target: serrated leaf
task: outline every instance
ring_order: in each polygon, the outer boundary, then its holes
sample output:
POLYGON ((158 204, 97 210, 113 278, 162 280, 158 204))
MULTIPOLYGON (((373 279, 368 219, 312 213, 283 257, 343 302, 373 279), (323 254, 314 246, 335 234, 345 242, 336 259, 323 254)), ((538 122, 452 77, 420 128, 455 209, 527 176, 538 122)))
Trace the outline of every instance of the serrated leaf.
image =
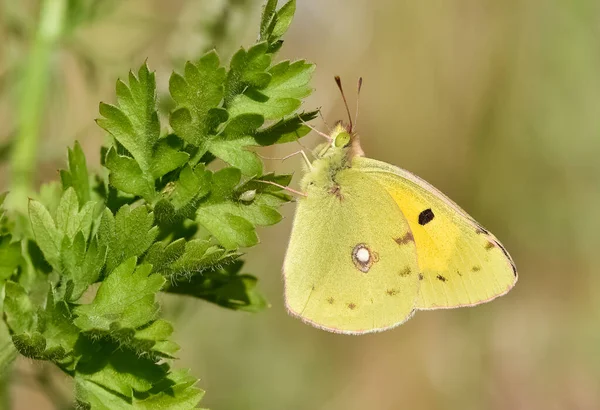
POLYGON ((280 63, 270 68, 268 72, 271 78, 267 86, 260 88, 249 88, 244 93, 237 96, 232 100, 229 106, 230 115, 234 116, 247 113, 254 113, 262 115, 266 119, 278 119, 291 114, 300 107, 302 99, 309 95, 312 91, 309 85, 315 66, 301 60, 293 63, 286 61, 280 63))
POLYGON ((79 330, 73 325, 70 313, 66 304, 61 301, 55 303, 53 293, 49 290, 45 308, 35 312, 32 303, 24 289, 13 283, 9 284, 10 289, 7 293, 7 315, 10 319, 8 323, 13 334, 12 338, 15 346, 21 354, 32 359, 47 360, 57 363, 64 369, 71 368, 74 360, 70 355, 74 348, 79 336, 79 330), (22 316, 21 321, 17 326, 14 317, 19 314, 22 316))
POLYGON ((223 160, 233 166, 241 170, 244 175, 251 176, 260 176, 262 173, 262 162, 254 152, 245 149, 249 146, 256 145, 254 137, 258 129, 264 123, 264 119, 261 115, 251 114, 245 114, 232 118, 219 137, 212 139, 209 144, 209 151, 217 157, 223 160))
POLYGON ((231 114, 231 106, 234 99, 243 92, 248 87, 261 88, 267 86, 271 78, 270 74, 266 72, 271 62, 271 56, 267 53, 269 45, 265 42, 261 42, 247 50, 242 48, 235 53, 230 62, 230 67, 225 84, 225 105, 231 114))
POLYGON ((309 127, 303 124, 303 122, 308 122, 314 119, 318 115, 318 111, 313 111, 290 116, 270 125, 258 131, 254 136, 255 141, 259 145, 265 146, 295 141, 306 135, 311 131, 309 127))
MULTIPOLYGON (((223 98, 223 86, 226 74, 224 68, 220 66, 219 56, 212 50, 200 58, 196 64, 188 62, 185 67, 184 75, 173 73, 170 79, 169 88, 171 95, 177 104, 177 108, 171 115, 170 122, 177 135, 193 146, 198 147, 200 151, 204 151, 204 145, 209 136, 219 124, 227 120, 227 113, 217 107, 223 98)), ((199 156, 204 155, 200 152, 199 156)))
POLYGON ((61 179, 64 191, 70 187, 74 188, 78 198, 80 207, 91 200, 91 191, 89 181, 89 176, 87 168, 86 159, 82 149, 78 141, 75 141, 73 149, 69 148, 68 151, 68 159, 69 169, 60 171, 61 179))
POLYGON ((154 181, 182 165, 188 160, 189 155, 182 151, 182 146, 175 136, 160 139, 160 124, 157 110, 155 74, 150 72, 145 63, 139 70, 137 76, 130 72, 127 85, 122 81, 117 81, 117 106, 106 104, 100 104, 100 114, 104 117, 97 120, 98 124, 112 135, 119 144, 126 149, 129 155, 118 155, 114 148, 108 151, 105 162, 106 167, 111 171, 109 179, 112 185, 126 193, 144 197, 147 201, 152 202, 155 195, 154 181))
POLYGON ((29 205, 29 215, 32 228, 37 244, 43 253, 46 260, 55 268, 59 269, 60 251, 63 235, 56 227, 53 218, 45 207, 41 203, 34 200, 30 200, 29 205))
POLYGON ((109 181, 112 186, 126 193, 133 195, 140 196, 151 201, 155 194, 154 183, 148 179, 139 165, 134 159, 126 156, 118 155, 115 149, 111 147, 107 153, 105 161, 105 167, 110 170, 109 181))
POLYGON ((61 248, 61 259, 64 269, 61 275, 62 282, 66 284, 71 283, 70 294, 65 295, 68 302, 77 301, 88 288, 92 284, 98 280, 106 259, 107 250, 106 245, 100 245, 96 236, 91 240, 88 248, 86 250, 86 242, 81 232, 79 232, 72 241, 67 238, 64 239, 61 248))
POLYGON ((275 23, 269 37, 269 42, 273 42, 277 40, 283 36, 287 31, 293 19, 295 13, 296 7, 296 0, 291 0, 283 6, 281 8, 276 14, 275 19, 275 23))
POLYGON ((178 181, 174 183, 170 192, 164 192, 176 210, 179 210, 185 207, 193 201, 201 198, 208 194, 210 190, 210 184, 212 176, 211 172, 206 170, 204 164, 198 164, 193 168, 188 165, 184 167, 180 173, 178 181))
POLYGON ((141 399, 142 395, 134 401, 134 408, 141 410, 174 409, 186 410, 189 409, 195 409, 205 392, 195 386, 198 380, 189 374, 189 370, 184 369, 180 369, 169 374, 168 377, 156 385, 146 393, 147 397, 141 399))
POLYGON ((143 171, 149 170, 151 166, 152 149, 159 138, 160 128, 156 107, 156 88, 155 75, 149 71, 148 67, 145 63, 139 70, 137 77, 130 71, 129 76, 129 86, 119 79, 116 86, 118 107, 101 103, 100 112, 105 118, 97 120, 98 124, 112 135, 132 156, 143 171))
POLYGON ((155 179, 159 178, 168 173, 184 165, 189 160, 189 154, 181 151, 183 148, 181 141, 175 136, 169 136, 159 140, 154 150, 152 164, 150 172, 155 179))
POLYGON ((105 339, 102 343, 88 342, 80 348, 81 359, 77 365, 75 377, 76 383, 92 382, 108 390, 123 396, 131 402, 134 392, 146 392, 166 377, 168 370, 168 364, 157 364, 150 358, 138 356, 135 352, 125 349, 121 349, 117 343, 112 343, 105 339))
POLYGON ((35 309, 24 288, 19 284, 11 281, 7 281, 4 286, 5 290, 4 307, 5 321, 12 332, 18 334, 32 332, 36 325, 35 309))
POLYGON ((182 410, 195 409, 205 393, 196 387, 197 379, 189 375, 188 370, 182 370, 173 371, 165 378, 143 393, 135 392, 133 399, 126 400, 123 396, 83 377, 77 377, 76 394, 79 406, 90 406, 94 409, 103 410, 144 410, 175 409, 182 410))
POLYGON ((217 270, 205 272, 201 275, 196 275, 187 281, 183 280, 169 287, 167 291, 171 293, 181 294, 200 298, 230 309, 255 312, 264 309, 267 305, 266 299, 256 290, 257 279, 253 276, 239 273, 243 265, 243 261, 237 261, 217 270))
POLYGON ((153 226, 154 218, 153 214, 144 206, 133 208, 128 205, 123 205, 114 217, 108 208, 104 211, 98 232, 99 238, 99 245, 107 247, 108 251, 106 260, 107 272, 111 272, 115 267, 119 265, 125 260, 133 256, 141 256, 153 243, 158 233, 158 228, 153 226))
POLYGON ((227 251, 221 247, 213 244, 209 240, 196 239, 188 241, 181 239, 166 245, 163 243, 156 243, 148 252, 144 261, 152 265, 155 272, 159 273, 168 279, 169 283, 173 283, 182 278, 188 278, 194 275, 203 273, 208 270, 213 270, 225 263, 227 263, 238 257, 238 253, 227 251))
POLYGON ((261 16, 260 29, 260 41, 266 41, 270 35, 269 28, 273 19, 275 15, 278 1, 276 0, 267 0, 263 7, 261 16))
POLYGON ((79 211, 79 204, 77 195, 74 188, 70 187, 64 192, 57 209, 56 214, 56 227, 59 232, 69 238, 73 238, 78 232, 82 232, 85 238, 89 236, 93 220, 93 216, 95 204, 94 202, 89 202, 83 205, 81 211, 79 211))
POLYGON ((158 306, 155 300, 155 295, 163 286, 165 279, 160 275, 151 273, 152 265, 143 265, 136 267, 137 258, 131 257, 113 271, 102 283, 92 303, 75 307, 74 312, 78 316, 73 322, 84 331, 98 331, 109 332, 117 324, 119 328, 137 328, 155 319, 158 312, 158 306))
POLYGON ((212 191, 209 196, 202 200, 196 214, 196 220, 202 225, 227 249, 234 249, 240 246, 254 246, 258 241, 254 226, 248 221, 242 217, 236 214, 238 210, 230 204, 233 199, 234 188, 239 184, 241 177, 241 172, 235 168, 225 168, 215 173, 212 178, 212 191))

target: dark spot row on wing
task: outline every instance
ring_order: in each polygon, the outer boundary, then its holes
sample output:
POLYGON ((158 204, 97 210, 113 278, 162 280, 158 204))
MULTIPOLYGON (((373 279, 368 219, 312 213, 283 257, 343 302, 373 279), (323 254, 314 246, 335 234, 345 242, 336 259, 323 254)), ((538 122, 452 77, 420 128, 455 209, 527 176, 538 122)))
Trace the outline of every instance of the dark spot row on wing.
POLYGON ((387 295, 392 296, 396 296, 394 295, 398 294, 398 290, 394 289, 388 289, 386 292, 387 295))
POLYGON ((356 304, 352 303, 350 303, 347 305, 350 310, 354 310, 356 308, 356 304))
POLYGON ((434 219, 435 216, 433 212, 430 208, 428 208, 420 213, 418 217, 418 223, 423 226, 430 222, 434 219))
POLYGON ((398 273, 399 276, 404 277, 408 276, 412 273, 410 267, 406 267, 406 268, 398 273))
POLYGON ((474 266, 473 266, 471 270, 474 272, 480 271, 481 267, 477 265, 476 265, 474 266))
POLYGON ((498 242, 493 240, 489 240, 485 245, 485 249, 489 251, 489 250, 493 249, 497 246, 503 253, 508 260, 510 264, 513 271, 514 276, 517 277, 517 272, 516 267, 513 260, 506 250, 503 245, 498 242))
POLYGON ((444 282, 448 281, 447 280, 447 278, 441 275, 437 275, 436 278, 441 281, 444 282))
POLYGON ((400 237, 394 239, 397 244, 399 245, 403 245, 409 243, 413 243, 414 241, 414 237, 411 231, 408 231, 404 236, 400 237))

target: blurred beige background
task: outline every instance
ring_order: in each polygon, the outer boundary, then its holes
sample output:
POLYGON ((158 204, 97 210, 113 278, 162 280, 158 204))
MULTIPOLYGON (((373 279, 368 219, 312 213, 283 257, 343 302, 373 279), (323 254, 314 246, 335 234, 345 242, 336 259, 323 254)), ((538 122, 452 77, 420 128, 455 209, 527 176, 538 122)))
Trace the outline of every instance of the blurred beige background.
MULTIPOLYGON (((345 116, 332 76, 341 75, 353 104, 355 79, 365 77, 358 128, 367 155, 414 171, 449 195, 500 238, 516 261, 521 280, 507 296, 477 308, 417 313, 407 324, 389 332, 358 337, 331 334, 311 328, 285 314, 280 272, 293 215, 293 203, 283 209, 286 219, 280 225, 260 230, 261 245, 248 250, 246 271, 260 276, 260 286, 273 306, 256 315, 227 311, 199 301, 164 299, 165 316, 177 321, 176 340, 183 346, 177 366, 191 367, 207 393, 201 406, 222 410, 495 409, 600 409, 600 281, 598 252, 600 223, 600 1, 521 0, 432 0, 428 1, 298 0, 298 11, 279 58, 305 58, 317 64, 314 80, 315 93, 306 101, 305 108, 321 107, 329 123, 345 116)), ((256 38, 261 2, 254 0, 125 0, 108 5, 96 19, 80 24, 53 57, 53 74, 40 150, 39 181, 55 178, 66 157, 66 146, 79 138, 88 153, 88 163, 97 166, 104 135, 94 123, 98 100, 114 101, 113 82, 147 58, 165 91, 169 72, 215 43, 226 57, 241 44, 249 44, 256 38)), ((0 11, 0 135, 4 142, 14 131, 16 89, 28 42, 11 18, 24 20, 23 27, 35 23, 36 2, 27 1, 18 6, 5 1, 0 11)), ((25 378, 17 377, 12 386, 14 409, 51 409, 50 402, 25 378)), ((268 162, 268 168, 277 172, 301 172, 300 158, 268 162)), ((298 149, 296 144, 266 150, 269 156, 280 156, 298 149)), ((19 367, 25 377, 36 365, 22 360, 19 367)), ((310 147, 321 141, 312 134, 302 142, 310 147)), ((3 162, 0 179, 2 189, 6 188, 6 167, 3 162)))

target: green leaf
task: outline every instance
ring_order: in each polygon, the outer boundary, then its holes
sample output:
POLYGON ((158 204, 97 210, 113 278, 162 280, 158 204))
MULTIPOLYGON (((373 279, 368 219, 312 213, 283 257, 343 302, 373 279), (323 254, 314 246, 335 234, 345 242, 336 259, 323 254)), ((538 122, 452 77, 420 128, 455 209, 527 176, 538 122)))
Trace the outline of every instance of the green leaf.
POLYGON ((72 302, 77 301, 90 286, 98 280, 106 259, 107 251, 106 245, 100 245, 96 236, 91 240, 88 248, 86 251, 86 242, 82 233, 80 231, 71 242, 68 238, 64 238, 61 248, 61 261, 64 268, 60 278, 67 284, 63 289, 67 289, 69 283, 71 283, 70 292, 67 296, 67 301, 72 302))
POLYGON ((105 161, 105 166, 110 170, 109 181, 112 186, 126 193, 133 195, 140 196, 148 200, 152 199, 155 193, 154 185, 154 181, 148 179, 144 172, 133 158, 125 156, 118 155, 115 149, 111 147, 107 153, 105 161))
POLYGON ((156 146, 153 155, 152 167, 150 171, 154 178, 159 178, 168 173, 184 165, 189 160, 189 154, 185 152, 181 152, 183 145, 181 140, 175 136, 171 135, 160 140, 156 146))
POLYGON ((79 211, 79 204, 77 195, 74 188, 68 188, 63 194, 58 206, 56 213, 56 227, 61 235, 65 235, 69 238, 73 238, 78 232, 82 232, 85 238, 89 236, 93 219, 95 203, 91 201, 83 205, 81 211, 79 211))
MULTIPOLYGON (((92 382, 112 392, 121 395, 131 403, 134 392, 146 392, 166 377, 168 370, 168 364, 156 364, 153 359, 138 356, 135 352, 122 348, 116 343, 104 339, 102 343, 88 342, 80 348, 81 359, 76 368, 75 380, 77 384, 82 384, 84 388, 90 386, 85 382, 92 382)), ((86 394, 78 390, 78 398, 83 401, 89 401, 90 397, 80 397, 86 394)))
POLYGON ((225 168, 215 173, 212 178, 213 184, 212 191, 209 196, 202 200, 196 214, 196 221, 206 228, 226 249, 235 249, 241 246, 247 247, 255 245, 258 241, 254 225, 239 215, 239 208, 232 203, 234 191, 235 187, 239 184, 241 177, 241 172, 235 168, 225 168))
POLYGON ((196 220, 216 238, 225 249, 235 249, 240 246, 247 247, 255 245, 258 241, 254 225, 273 225, 282 219, 276 208, 289 201, 290 197, 282 192, 281 188, 263 183, 257 181, 264 180, 274 182, 280 185, 287 185, 291 179, 291 176, 280 176, 268 175, 256 180, 252 180, 238 187, 241 179, 241 172, 234 168, 224 168, 213 175, 213 188, 209 196, 202 200, 196 213, 196 220), (240 199, 243 194, 253 189, 257 193, 251 201, 240 199))
POLYGON ((261 115, 251 114, 244 114, 233 118, 227 125, 220 136, 210 141, 209 151, 219 158, 233 166, 240 169, 244 175, 251 176, 260 176, 262 173, 262 162, 255 153, 245 150, 248 145, 256 145, 254 137, 258 129, 264 123, 264 119, 261 115))
POLYGON ((275 23, 269 37, 269 42, 272 43, 282 37, 287 31, 293 19, 295 13, 296 7, 296 0, 291 0, 283 6, 281 8, 276 14, 275 23))
POLYGON ((169 190, 166 190, 165 195, 170 201, 176 210, 180 210, 187 206, 194 201, 196 201, 205 196, 210 192, 210 188, 212 176, 211 172, 206 170, 204 164, 198 164, 193 168, 187 164, 181 171, 178 181, 174 183, 169 190))
POLYGON ((58 364, 64 369, 73 369, 74 358, 69 356, 74 349, 79 336, 79 330, 73 325, 71 315, 66 303, 58 300, 55 304, 53 290, 49 291, 46 303, 46 307, 35 312, 32 304, 24 288, 10 281, 7 285, 6 306, 7 322, 13 334, 13 343, 17 350, 26 357, 41 360, 49 360, 58 364))
POLYGON ((254 136, 255 140, 258 145, 266 146, 275 144, 291 142, 295 141, 306 135, 311 131, 309 127, 303 124, 303 122, 308 122, 314 119, 318 115, 318 111, 313 111, 290 116, 270 125, 258 131, 254 136))
POLYGON ((242 94, 236 96, 229 105, 229 110, 231 117, 246 113, 253 113, 262 115, 266 119, 278 119, 291 114, 300 107, 302 99, 308 96, 312 91, 309 85, 315 66, 302 60, 292 63, 286 61, 279 63, 268 70, 271 79, 265 87, 249 88, 242 94))
POLYGON ((267 0, 263 7, 262 12, 260 26, 260 41, 266 41, 271 33, 270 34, 269 27, 276 13, 276 9, 278 1, 276 0, 267 0))
POLYGON ((182 369, 173 372, 143 393, 134 392, 134 400, 128 400, 121 395, 83 377, 77 377, 76 394, 79 407, 86 407, 84 403, 94 409, 105 410, 144 410, 173 409, 182 410, 195 409, 205 393, 196 387, 197 379, 189 375, 189 371, 182 369))
POLYGON ((134 408, 141 410, 172 409, 178 409, 182 410, 195 409, 197 405, 203 397, 204 392, 196 387, 197 379, 190 375, 189 370, 181 369, 171 373, 166 379, 164 379, 145 394, 146 398, 134 400, 134 408))
POLYGON ((4 286, 5 290, 4 308, 5 320, 12 332, 17 334, 31 332, 36 326, 35 308, 29 298, 25 289, 19 284, 11 281, 7 281, 4 286))
POLYGON ((91 191, 89 182, 89 178, 85 156, 81 147, 78 141, 75 141, 73 149, 69 148, 68 151, 68 158, 69 170, 60 170, 60 175, 64 191, 72 186, 77 194, 80 207, 91 200, 91 191))
POLYGON ((76 307, 74 311, 77 317, 74 322, 82 331, 99 331, 108 332, 115 328, 137 328, 155 319, 158 312, 158 305, 155 301, 155 295, 163 286, 165 279, 160 275, 151 273, 152 265, 143 265, 136 267, 136 257, 131 257, 113 271, 102 283, 92 303, 76 307))
MULTIPOLYGON (((14 345, 7 326, 4 321, 0 320, 0 379, 3 379, 10 374, 12 364, 15 360, 17 356, 17 351, 14 345)), ((2 312, 1 308, 0 312, 2 312)))
POLYGON ((154 181, 159 178, 185 164, 189 157, 187 153, 182 151, 182 144, 175 136, 160 138, 160 124, 157 110, 155 74, 150 72, 145 63, 139 70, 137 76, 130 72, 128 81, 128 85, 119 80, 116 87, 117 91, 117 106, 106 104, 100 104, 100 114, 104 117, 97 120, 98 124, 112 135, 118 143, 128 152, 124 155, 119 155, 113 147, 108 151, 105 162, 106 167, 110 170, 110 183, 124 192, 134 195, 143 197, 151 203, 155 196, 154 181))
MULTIPOLYGON (((211 51, 203 56, 196 64, 190 62, 186 64, 183 76, 176 73, 172 74, 169 84, 170 93, 177 105, 176 109, 171 115, 170 122, 177 135, 193 146, 198 147, 201 152, 205 149, 204 145, 219 124, 227 120, 227 113, 217 108, 223 98, 223 86, 225 79, 225 69, 220 66, 219 58, 215 51, 211 51)), ((204 154, 200 152, 199 157, 204 154)))
POLYGON ((16 269, 24 262, 21 253, 21 242, 12 242, 12 235, 4 235, 0 237, 0 287, 3 280, 8 279, 14 274, 16 269))
POLYGON ((152 264, 153 270, 168 279, 169 283, 174 283, 182 278, 188 278, 194 275, 203 273, 208 270, 213 270, 225 263, 229 262, 235 258, 239 257, 239 253, 227 251, 221 247, 213 244, 209 240, 196 239, 186 242, 182 238, 167 245, 161 242, 155 243, 150 249, 145 257, 144 262, 152 264))
POLYGON ((158 233, 158 228, 153 226, 154 216, 145 205, 133 208, 127 204, 120 208, 115 217, 108 209, 104 209, 98 233, 99 237, 99 245, 107 247, 108 251, 106 262, 107 272, 109 273, 125 260, 131 257, 141 256, 153 243, 158 233))
POLYGON ((100 104, 100 112, 105 118, 97 120, 98 124, 112 135, 133 157, 143 171, 148 171, 151 166, 152 149, 158 140, 160 131, 160 125, 156 108, 156 88, 155 75, 149 71, 148 67, 145 63, 139 70, 137 77, 131 71, 129 75, 129 86, 122 81, 118 80, 116 85, 118 107, 107 104, 100 104))
POLYGON ((29 215, 32 228, 37 244, 43 253, 45 258, 49 264, 58 269, 60 257, 60 248, 62 241, 63 235, 56 227, 51 215, 45 207, 41 203, 34 200, 30 200, 29 205, 29 215))
POLYGON ((167 292, 178 294, 187 295, 203 299, 229 309, 249 311, 254 312, 262 310, 268 305, 263 296, 259 294, 256 288, 257 279, 253 276, 239 273, 243 265, 243 261, 238 261, 215 271, 208 271, 200 275, 195 275, 188 281, 180 281, 168 288, 167 292))
POLYGON ((225 84, 225 105, 230 113, 234 99, 242 93, 247 87, 260 88, 267 86, 271 78, 270 74, 266 72, 271 63, 271 57, 268 53, 268 45, 265 41, 257 44, 246 51, 243 47, 235 53, 230 63, 230 67, 225 84))

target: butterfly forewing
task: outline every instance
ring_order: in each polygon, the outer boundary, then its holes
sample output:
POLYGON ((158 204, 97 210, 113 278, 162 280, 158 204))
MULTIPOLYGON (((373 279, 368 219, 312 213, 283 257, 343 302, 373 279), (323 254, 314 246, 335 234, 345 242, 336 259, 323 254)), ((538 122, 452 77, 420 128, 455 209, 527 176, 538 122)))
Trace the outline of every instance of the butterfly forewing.
POLYGON ((457 205, 432 186, 409 172, 382 162, 365 158, 355 158, 353 163, 354 169, 364 172, 376 180, 385 189, 398 205, 407 220, 415 239, 421 278, 420 295, 416 306, 420 309, 450 308, 475 305, 489 301, 508 292, 517 281, 517 273, 513 261, 501 243, 457 205))

